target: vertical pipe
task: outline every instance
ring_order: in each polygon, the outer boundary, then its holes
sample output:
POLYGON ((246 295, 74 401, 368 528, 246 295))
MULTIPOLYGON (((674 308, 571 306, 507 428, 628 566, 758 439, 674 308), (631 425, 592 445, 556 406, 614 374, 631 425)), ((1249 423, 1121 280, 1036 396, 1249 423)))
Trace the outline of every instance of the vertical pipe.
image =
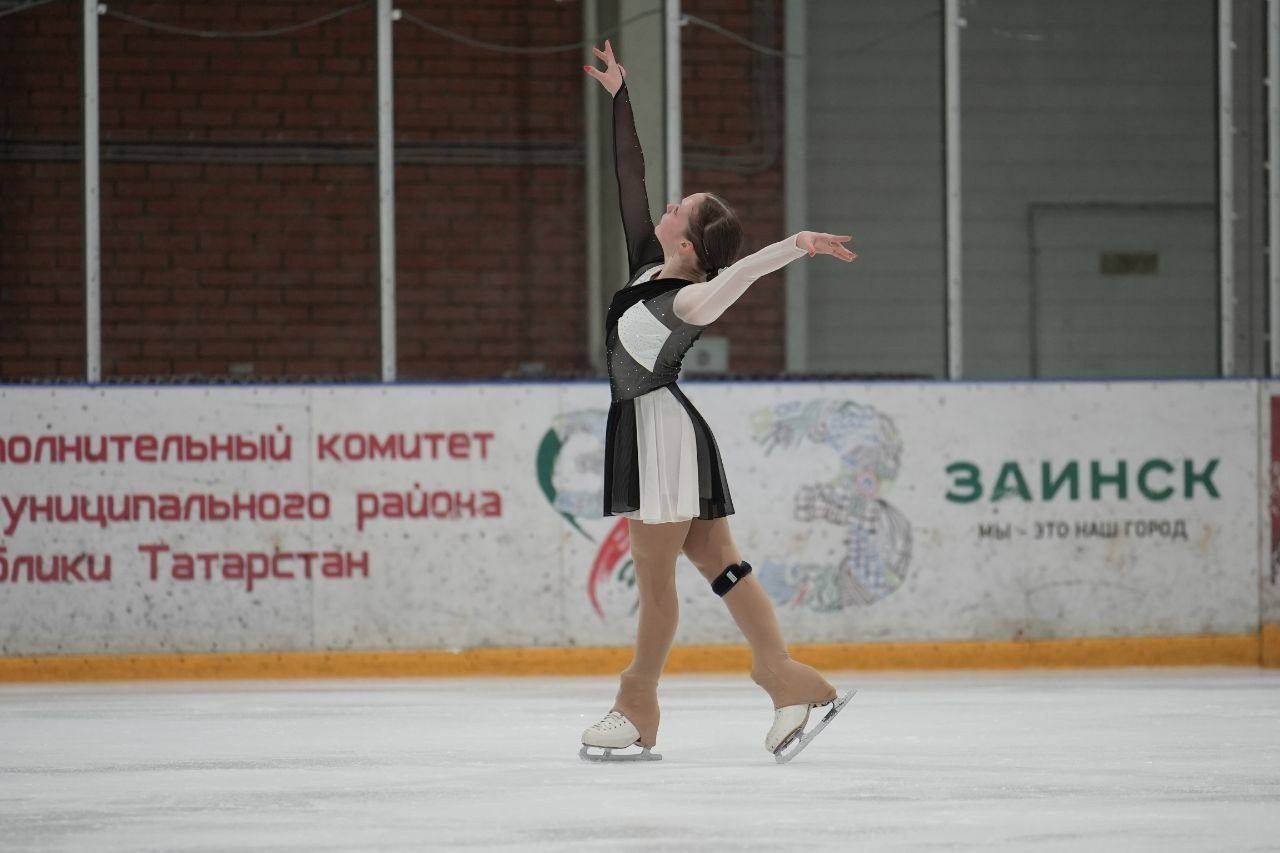
MULTIPOLYGON (((805 229, 808 215, 808 186, 807 157, 808 147, 807 114, 806 6, 804 0, 788 0, 785 7, 785 66, 785 222, 788 235, 805 229)), ((794 263, 786 267, 785 316, 785 370, 790 373, 808 370, 808 264, 794 263)))
MULTIPOLYGON (((668 164, 672 130, 679 130, 678 124, 672 125, 668 85, 671 81, 669 58, 674 59, 678 71, 680 45, 677 38, 674 54, 668 43, 667 0, 615 0, 619 30, 613 44, 621 48, 633 112, 636 116, 637 132, 645 158, 646 190, 651 210, 661 210, 670 197, 668 164)), ((627 278, 627 262, 625 252, 613 252, 623 234, 619 223, 605 232, 605 274, 611 288, 627 278)), ((602 3, 600 11, 603 27, 608 28, 613 22, 604 18, 606 10, 613 11, 614 2, 602 3)), ((606 174, 612 170, 612 145, 603 148, 606 174)), ((606 132, 611 126, 610 116, 605 115, 606 132)), ((617 203, 611 194, 605 195, 606 202, 617 203)), ((605 218, 617 221, 610 210, 605 218)), ((675 81, 678 87, 681 79, 676 75, 675 81)))
MULTIPOLYGON (((604 373, 604 330, 602 276, 602 252, 601 153, 598 140, 601 134, 600 86, 591 78, 583 75, 585 141, 585 221, 586 249, 587 361, 597 373, 604 373)), ((583 30, 584 42, 594 39, 599 30, 599 0, 583 0, 583 30)), ((590 44, 585 44, 583 55, 584 66, 597 64, 590 44)))
POLYGON ((963 373, 962 325, 961 218, 960 130, 960 30, 964 23, 959 14, 959 0, 944 0, 944 112, 945 186, 946 298, 947 347, 946 366, 948 379, 960 379, 963 373))
POLYGON ((376 10, 377 66, 377 156, 379 223, 379 250, 381 366, 382 382, 393 382, 396 378, 397 350, 395 243, 394 156, 393 67, 392 23, 393 17, 392 0, 377 0, 376 10))
POLYGON ((668 201, 679 201, 682 197, 682 141, 681 48, 681 11, 680 0, 664 0, 664 25, 665 47, 664 55, 666 123, 665 128, 665 156, 666 197, 668 201))
POLYGON ((101 382, 101 297, 99 103, 99 38, 98 19, 100 12, 97 0, 82 0, 83 34, 82 78, 82 134, 83 218, 84 236, 83 255, 85 292, 86 382, 93 383, 101 382))
POLYGON ((1218 0, 1218 127, 1219 253, 1220 371, 1223 378, 1234 374, 1234 174, 1233 163, 1234 149, 1232 64, 1233 52, 1232 23, 1232 0, 1218 0))
POLYGON ((1280 376, 1280 0, 1268 0, 1267 17, 1267 42, 1268 156, 1268 252, 1270 376, 1280 376))

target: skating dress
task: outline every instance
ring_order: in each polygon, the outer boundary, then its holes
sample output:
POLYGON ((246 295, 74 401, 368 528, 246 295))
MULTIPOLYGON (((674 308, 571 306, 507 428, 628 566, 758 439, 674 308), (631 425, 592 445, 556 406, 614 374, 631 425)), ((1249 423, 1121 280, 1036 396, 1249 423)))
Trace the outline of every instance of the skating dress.
POLYGON ((606 351, 612 401, 607 421, 604 479, 604 513, 650 523, 721 518, 734 512, 723 463, 711 428, 676 384, 683 357, 704 330, 760 276, 776 270, 806 253, 796 247, 794 235, 733 264, 708 281, 697 283, 682 279, 656 277, 665 261, 650 214, 644 180, 644 161, 625 84, 614 98, 614 149, 621 210, 628 251, 629 280, 613 297, 606 319, 606 351))

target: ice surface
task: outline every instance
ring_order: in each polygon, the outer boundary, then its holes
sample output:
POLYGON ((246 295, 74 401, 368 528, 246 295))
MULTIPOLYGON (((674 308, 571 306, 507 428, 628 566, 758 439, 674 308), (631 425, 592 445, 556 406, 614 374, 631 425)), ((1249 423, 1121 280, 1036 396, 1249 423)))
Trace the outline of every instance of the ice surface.
POLYGON ((829 674, 837 687, 859 689, 853 701, 804 755, 781 767, 762 746, 772 715, 765 695, 745 677, 668 676, 662 686, 661 762, 598 764, 578 760, 579 732, 607 711, 617 682, 611 678, 155 683, 0 686, 0 850, 655 850, 899 850, 935 848, 1001 850, 1280 850, 1280 673, 1246 669, 914 674, 829 674))

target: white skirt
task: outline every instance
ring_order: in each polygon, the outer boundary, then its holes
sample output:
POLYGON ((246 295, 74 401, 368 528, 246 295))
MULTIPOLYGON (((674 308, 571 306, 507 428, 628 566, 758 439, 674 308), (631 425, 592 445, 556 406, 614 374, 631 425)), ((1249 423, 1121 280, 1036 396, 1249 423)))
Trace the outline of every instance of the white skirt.
POLYGON ((623 514, 626 518, 647 523, 669 523, 699 517, 699 474, 696 436, 690 415, 668 388, 663 387, 634 399, 639 480, 640 510, 623 514))

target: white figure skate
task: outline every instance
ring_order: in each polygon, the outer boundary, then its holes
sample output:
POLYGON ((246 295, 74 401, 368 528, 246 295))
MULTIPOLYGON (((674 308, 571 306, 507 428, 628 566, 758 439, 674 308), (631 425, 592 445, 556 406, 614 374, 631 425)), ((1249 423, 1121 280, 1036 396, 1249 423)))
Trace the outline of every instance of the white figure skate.
POLYGON ((820 733, 851 699, 857 690, 852 690, 829 703, 799 704, 776 709, 774 722, 765 739, 765 748, 774 754, 778 764, 786 763, 797 755, 820 733), (831 704, 831 709, 808 732, 804 731, 812 708, 821 707, 826 704, 831 704))
POLYGON ((642 747, 641 752, 618 753, 614 751, 637 745, 640 736, 638 730, 625 715, 617 711, 612 711, 601 720, 583 732, 580 758, 589 761, 609 761, 613 762, 661 760, 662 756, 651 752, 650 747, 642 747), (589 748, 602 749, 601 753, 590 752, 589 748))

